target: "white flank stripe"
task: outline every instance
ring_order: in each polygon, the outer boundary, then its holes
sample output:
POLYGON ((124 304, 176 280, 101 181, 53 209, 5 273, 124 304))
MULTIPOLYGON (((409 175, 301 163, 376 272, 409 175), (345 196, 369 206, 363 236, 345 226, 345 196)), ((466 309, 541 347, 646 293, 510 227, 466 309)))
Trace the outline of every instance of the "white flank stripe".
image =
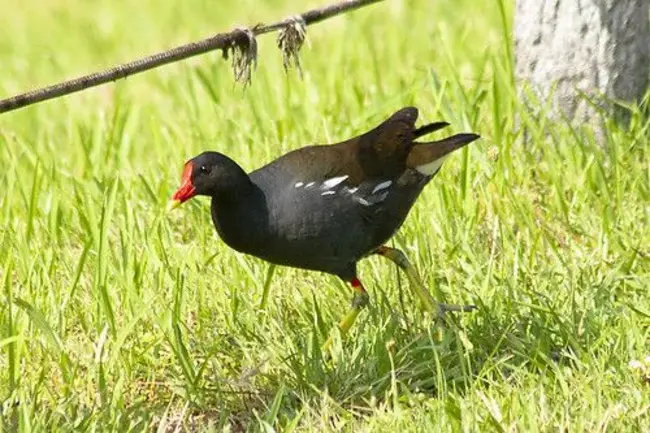
POLYGON ((358 189, 358 187, 353 187, 355 188, 349 188, 348 191, 350 194, 354 194, 358 189))
POLYGON ((350 176, 346 175, 344 176, 334 177, 323 182, 322 187, 322 189, 329 189, 334 187, 338 185, 344 181, 350 176))
POLYGON ((358 202, 365 206, 369 206, 372 204, 366 200, 362 198, 358 198, 358 202))
POLYGON ((303 186, 305 184, 302 182, 298 182, 295 184, 295 188, 298 188, 303 186))
POLYGON ((386 181, 379 184, 373 189, 372 194, 373 194, 382 189, 388 188, 393 183, 390 181, 386 181))
POLYGON ((326 191, 321 194, 323 196, 327 195, 331 195, 335 194, 335 191, 326 191))
POLYGON ((316 182, 312 182, 308 183, 305 187, 306 189, 312 187, 315 183, 316 182))
POLYGON ((427 164, 421 165, 416 167, 416 170, 422 174, 428 176, 435 174, 440 168, 442 164, 448 155, 442 157, 431 162, 427 164))

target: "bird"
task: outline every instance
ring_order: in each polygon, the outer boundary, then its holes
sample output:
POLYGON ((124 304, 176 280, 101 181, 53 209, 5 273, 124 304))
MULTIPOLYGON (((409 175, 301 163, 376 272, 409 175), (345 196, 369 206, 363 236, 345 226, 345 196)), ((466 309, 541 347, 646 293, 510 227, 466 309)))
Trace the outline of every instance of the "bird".
MULTIPOLYGON (((353 291, 352 306, 337 326, 342 337, 346 335, 369 300, 369 295, 357 272, 357 263, 366 257, 378 255, 389 259, 405 272, 410 286, 426 311, 440 319, 448 311, 472 311, 476 306, 446 304, 433 299, 417 272, 402 250, 385 245, 402 225, 421 192, 440 170, 443 162, 452 153, 481 137, 473 133, 460 133, 435 141, 416 141, 429 134, 447 126, 448 122, 436 122, 417 127, 418 108, 406 107, 397 111, 371 130, 342 142, 307 146, 290 152, 249 173, 228 156, 214 151, 206 151, 185 162, 180 185, 169 204, 170 211, 196 196, 210 196, 212 221, 220 238, 234 250, 279 265, 332 274, 349 284, 353 291)), ((321 347, 325 351, 331 347, 335 333, 334 327, 321 347)))

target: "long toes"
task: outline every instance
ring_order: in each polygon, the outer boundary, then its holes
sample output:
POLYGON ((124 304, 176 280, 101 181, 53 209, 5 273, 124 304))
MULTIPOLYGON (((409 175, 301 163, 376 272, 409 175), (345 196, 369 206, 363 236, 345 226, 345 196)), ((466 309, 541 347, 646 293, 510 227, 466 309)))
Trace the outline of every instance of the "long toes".
POLYGON ((476 305, 460 305, 448 304, 440 303, 439 306, 439 312, 442 316, 447 312, 470 312, 478 308, 476 305))
POLYGON ((460 305, 440 303, 438 306, 438 314, 436 320, 440 325, 444 327, 445 323, 445 319, 446 313, 451 312, 470 312, 478 308, 476 305, 460 305))

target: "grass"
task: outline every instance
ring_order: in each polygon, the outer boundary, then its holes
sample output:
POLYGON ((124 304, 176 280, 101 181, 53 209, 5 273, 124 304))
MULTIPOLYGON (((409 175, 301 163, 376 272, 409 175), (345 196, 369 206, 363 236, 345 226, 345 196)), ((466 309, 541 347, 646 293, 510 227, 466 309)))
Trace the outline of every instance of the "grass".
MULTIPOLYGON (((543 114, 521 106, 513 84, 509 40, 513 5, 497 1, 419 0, 376 5, 308 29, 311 46, 303 51, 304 80, 284 72, 272 37, 260 37, 260 64, 246 93, 233 84, 228 66, 215 53, 0 117, 0 396, 3 431, 399 431, 647 431, 650 427, 648 373, 642 364, 650 352, 650 204, 650 150, 647 145, 647 124, 636 110, 628 131, 608 123, 602 148, 579 126, 550 120, 543 114), (406 251, 434 293, 450 302, 479 304, 479 311, 454 319, 455 324, 438 340, 395 267, 379 258, 364 261, 359 268, 372 300, 348 339, 336 341, 332 363, 322 361, 318 348, 327 330, 348 309, 351 291, 333 277, 291 269, 278 269, 271 282, 268 306, 259 308, 268 264, 229 250, 215 235, 206 200, 194 200, 168 216, 163 208, 178 182, 183 161, 205 149, 221 150, 250 170, 300 145, 341 140, 370 127, 404 105, 417 105, 425 121, 448 120, 452 131, 476 131, 484 138, 451 158, 421 198, 394 242, 406 251)), ((308 8, 301 2, 163 2, 26 0, 5 5, 0 20, 0 95, 4 96, 127 60, 241 24, 272 20, 308 8)))

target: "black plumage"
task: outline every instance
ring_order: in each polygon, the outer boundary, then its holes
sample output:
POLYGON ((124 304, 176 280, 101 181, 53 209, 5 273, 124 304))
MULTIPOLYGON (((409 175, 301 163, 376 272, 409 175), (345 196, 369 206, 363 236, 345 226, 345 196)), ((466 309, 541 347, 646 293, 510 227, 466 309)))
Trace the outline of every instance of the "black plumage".
POLYGON ((398 111, 385 121, 366 133, 337 144, 308 146, 291 152, 248 174, 234 161, 221 153, 205 152, 187 161, 182 186, 173 198, 179 203, 199 194, 212 197, 211 209, 213 222, 220 237, 235 250, 255 256, 275 264, 331 273, 349 282, 357 282, 356 264, 362 258, 378 250, 400 228, 421 191, 437 173, 446 155, 479 138, 477 134, 459 134, 437 141, 420 143, 414 140, 448 125, 443 121, 415 128, 418 112, 413 106, 398 111))

